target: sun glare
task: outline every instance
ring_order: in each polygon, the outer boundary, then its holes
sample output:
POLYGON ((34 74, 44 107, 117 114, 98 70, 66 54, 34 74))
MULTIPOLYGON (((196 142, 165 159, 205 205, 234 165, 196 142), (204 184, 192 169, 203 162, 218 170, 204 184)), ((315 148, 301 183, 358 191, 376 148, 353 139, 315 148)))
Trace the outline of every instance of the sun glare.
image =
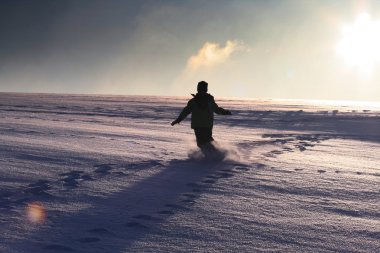
POLYGON ((343 29, 343 36, 341 40, 337 46, 337 52, 344 58, 348 65, 356 67, 363 73, 368 74, 372 72, 375 63, 380 62, 380 21, 372 21, 368 13, 363 13, 359 15, 355 23, 351 25, 345 26, 343 29))

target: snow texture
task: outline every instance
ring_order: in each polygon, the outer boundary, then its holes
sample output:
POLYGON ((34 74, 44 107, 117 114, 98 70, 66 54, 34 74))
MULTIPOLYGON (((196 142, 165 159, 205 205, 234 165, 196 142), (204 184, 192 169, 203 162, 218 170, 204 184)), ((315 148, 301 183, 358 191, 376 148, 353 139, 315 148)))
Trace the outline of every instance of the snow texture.
POLYGON ((375 108, 336 106, 289 101, 219 100, 220 105, 232 111, 232 116, 216 116, 214 132, 222 157, 204 159, 195 145, 194 137, 188 119, 173 128, 170 123, 186 104, 186 98, 101 96, 37 94, 14 94, 0 93, 0 252, 252 252, 380 252, 380 236, 380 112, 375 108))

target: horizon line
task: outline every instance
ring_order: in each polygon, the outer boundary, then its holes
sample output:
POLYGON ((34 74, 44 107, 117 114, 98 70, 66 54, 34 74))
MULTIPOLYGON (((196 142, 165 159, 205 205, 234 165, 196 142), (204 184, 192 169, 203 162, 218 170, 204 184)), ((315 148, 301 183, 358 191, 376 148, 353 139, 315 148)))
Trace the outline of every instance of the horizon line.
MULTIPOLYGON (((337 106, 342 105, 353 104, 365 106, 365 105, 369 106, 380 107, 380 101, 368 100, 356 100, 328 99, 318 99, 296 98, 260 98, 238 97, 230 97, 218 96, 218 99, 225 100, 239 100, 262 101, 280 101, 289 102, 296 101, 309 103, 312 102, 319 104, 329 105, 333 105, 337 106)), ((60 93, 56 92, 33 92, 11 91, 0 91, 0 94, 14 94, 45 95, 53 95, 76 96, 99 96, 122 97, 161 97, 176 98, 174 97, 183 98, 187 98, 190 96, 184 95, 163 95, 141 94, 122 94, 100 93, 78 93, 64 92, 60 93)), ((191 95, 191 93, 188 94, 191 95)))

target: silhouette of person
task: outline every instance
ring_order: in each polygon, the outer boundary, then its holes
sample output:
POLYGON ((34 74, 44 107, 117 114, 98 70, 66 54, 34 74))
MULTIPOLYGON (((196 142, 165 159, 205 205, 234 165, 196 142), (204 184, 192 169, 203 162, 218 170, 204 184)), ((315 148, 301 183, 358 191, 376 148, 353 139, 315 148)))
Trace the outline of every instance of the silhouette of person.
POLYGON ((204 81, 200 81, 197 86, 197 91, 198 91, 196 95, 192 94, 193 98, 189 100, 186 107, 182 111, 176 120, 175 120, 170 124, 173 126, 180 123, 184 119, 191 113, 191 128, 194 129, 197 145, 201 149, 214 140, 212 136, 212 132, 214 117, 214 112, 218 114, 225 115, 231 115, 231 112, 220 107, 216 103, 213 96, 207 93, 208 89, 208 83, 204 81))

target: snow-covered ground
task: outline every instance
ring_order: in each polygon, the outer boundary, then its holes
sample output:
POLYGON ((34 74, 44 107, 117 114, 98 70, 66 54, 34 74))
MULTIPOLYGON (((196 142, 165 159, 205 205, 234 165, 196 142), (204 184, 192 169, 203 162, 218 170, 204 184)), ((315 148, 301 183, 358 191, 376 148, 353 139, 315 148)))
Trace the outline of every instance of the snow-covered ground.
POLYGON ((188 120, 172 128, 169 123, 177 117, 187 98, 22 94, 0 93, 0 252, 230 252, 380 252, 380 108, 331 105, 291 101, 217 100, 221 106, 232 110, 233 116, 216 116, 214 136, 223 150, 229 150, 225 161, 193 159, 197 151, 188 120))

